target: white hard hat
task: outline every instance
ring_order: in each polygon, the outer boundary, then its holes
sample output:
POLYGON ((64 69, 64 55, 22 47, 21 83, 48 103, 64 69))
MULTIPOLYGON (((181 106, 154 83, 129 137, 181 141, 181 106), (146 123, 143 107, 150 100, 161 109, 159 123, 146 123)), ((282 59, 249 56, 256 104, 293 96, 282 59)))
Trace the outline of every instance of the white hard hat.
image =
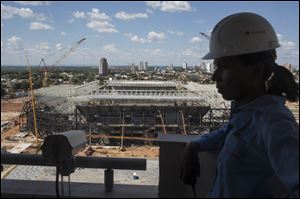
POLYGON ((209 49, 209 53, 205 55, 202 59, 214 59, 229 56, 239 55, 252 53, 270 50, 275 48, 280 47, 277 36, 272 26, 266 19, 259 15, 252 13, 243 12, 231 15, 225 18, 218 23, 214 28, 211 35, 210 40, 209 49))

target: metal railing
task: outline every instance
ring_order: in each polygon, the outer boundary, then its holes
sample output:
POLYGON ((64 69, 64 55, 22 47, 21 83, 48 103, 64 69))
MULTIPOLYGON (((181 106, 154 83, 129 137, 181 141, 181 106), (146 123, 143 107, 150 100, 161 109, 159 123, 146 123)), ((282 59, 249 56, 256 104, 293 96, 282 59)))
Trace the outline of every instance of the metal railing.
MULTIPOLYGON (((114 173, 113 169, 126 170, 146 170, 146 159, 136 158, 121 158, 99 157, 91 157, 75 156, 75 163, 76 167, 85 168, 97 168, 106 169, 104 173, 104 184, 106 192, 111 192, 113 188, 114 178, 114 173)), ((13 154, 5 152, 1 152, 1 164, 27 165, 40 166, 55 166, 54 164, 50 164, 45 161, 42 155, 26 154, 13 154)))

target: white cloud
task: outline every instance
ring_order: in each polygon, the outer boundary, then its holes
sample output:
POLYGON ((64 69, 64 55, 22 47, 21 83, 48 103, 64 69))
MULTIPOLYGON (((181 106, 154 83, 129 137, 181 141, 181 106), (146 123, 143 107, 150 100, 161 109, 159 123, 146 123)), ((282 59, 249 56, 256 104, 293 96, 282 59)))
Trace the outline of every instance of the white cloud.
POLYGON ((123 11, 121 11, 117 13, 116 12, 115 17, 121 20, 134 20, 138 18, 148 18, 148 14, 146 13, 127 13, 123 11))
POLYGON ((104 46, 103 45, 102 49, 104 52, 109 53, 116 53, 120 51, 118 50, 117 50, 114 44, 108 44, 104 46))
POLYGON ((28 29, 33 30, 52 30, 55 29, 51 26, 47 24, 45 24, 38 22, 31 22, 30 24, 30 28, 28 29))
POLYGON ((178 36, 181 36, 185 33, 181 32, 176 32, 177 37, 178 36))
POLYGON ((171 30, 166 31, 171 34, 176 34, 177 36, 181 36, 185 33, 178 31, 176 32, 171 30))
POLYGON ((200 48, 194 47, 190 48, 188 48, 183 51, 182 55, 188 57, 194 57, 198 58, 202 57, 200 55, 200 48))
POLYGON ((17 15, 23 18, 35 18, 36 20, 43 21, 47 19, 43 13, 35 13, 29 8, 18 8, 10 6, 6 6, 2 4, 1 5, 1 18, 6 19, 10 19, 17 15))
POLYGON ((280 46, 281 44, 282 49, 287 50, 291 50, 295 48, 296 47, 296 43, 292 41, 286 40, 282 34, 278 33, 277 36, 280 46))
POLYGON ((146 5, 150 6, 154 9, 158 8, 162 11, 167 12, 186 11, 192 11, 192 9, 190 5, 187 1, 146 1, 146 5))
POLYGON ((283 35, 279 33, 277 33, 277 36, 278 40, 282 40, 283 35))
POLYGON ((73 12, 73 16, 76 18, 85 18, 86 17, 84 12, 76 11, 77 12, 73 12))
POLYGON ((150 43, 151 41, 147 39, 138 37, 138 36, 131 33, 126 33, 123 35, 127 37, 131 39, 130 40, 136 43, 144 44, 145 43, 150 43))
POLYGON ((130 41, 136 42, 142 44, 152 42, 148 40, 143 38, 139 38, 137 35, 133 35, 130 39, 132 40, 130 41))
POLYGON ((161 4, 161 11, 173 12, 180 11, 191 11, 191 7, 189 3, 186 1, 163 1, 161 4))
POLYGON ((191 38, 189 42, 193 44, 195 44, 200 42, 203 40, 199 37, 195 37, 191 38))
POLYGON ((90 18, 92 20, 99 20, 108 21, 112 19, 104 12, 102 13, 98 11, 100 10, 96 8, 92 8, 92 12, 88 12, 87 14, 90 18))
POLYGON ((41 5, 50 5, 51 3, 51 1, 14 1, 17 3, 24 5, 30 5, 34 6, 41 5))
POLYGON ((57 43, 55 46, 56 50, 59 51, 63 49, 62 44, 61 43, 57 43))
POLYGON ((7 44, 8 49, 14 51, 18 51, 23 49, 23 41, 20 37, 16 36, 13 36, 6 41, 8 41, 7 44))
POLYGON ((38 44, 34 46, 34 47, 33 51, 38 52, 40 54, 45 55, 49 54, 52 50, 50 46, 49 47, 49 42, 42 42, 38 44))
POLYGON ((118 32, 115 28, 115 26, 106 21, 90 21, 86 26, 91 29, 92 29, 101 33, 104 32, 110 32, 110 33, 114 32, 118 32))
POLYGON ((146 5, 150 6, 155 9, 161 6, 161 1, 146 1, 146 5))
POLYGON ((165 34, 162 32, 158 33, 158 32, 151 31, 150 33, 149 31, 147 38, 152 41, 155 40, 162 40, 166 38, 165 34))
POLYGON ((279 44, 282 46, 277 49, 277 58, 278 56, 277 62, 280 64, 290 63, 294 65, 295 66, 299 66, 298 61, 299 63, 299 47, 296 43, 296 42, 288 40, 285 36, 279 33, 277 35, 279 42, 279 44))
POLYGON ((142 44, 149 43, 153 42, 151 41, 155 41, 162 42, 165 38, 166 40, 166 37, 164 33, 162 32, 159 33, 157 32, 152 31, 148 33, 147 38, 143 38, 131 33, 125 33, 124 36, 129 37, 131 41, 142 44))
POLYGON ((73 18, 69 20, 69 23, 73 23, 75 19, 75 18, 84 19, 88 20, 89 21, 86 25, 86 27, 87 27, 98 32, 102 33, 106 32, 107 33, 119 32, 118 31, 113 24, 109 23, 110 20, 111 22, 111 18, 104 12, 98 11, 100 10, 96 8, 92 8, 92 11, 90 12, 85 13, 80 11, 77 11, 73 13, 73 18))
POLYGON ((154 12, 150 9, 147 8, 146 11, 148 14, 153 14, 154 12))
POLYGON ((291 41, 283 40, 285 41, 281 41, 280 44, 284 49, 289 50, 294 49, 296 46, 295 42, 291 41))
POLYGON ((151 51, 151 55, 155 55, 153 56, 157 55, 161 55, 162 51, 161 53, 161 49, 155 49, 151 51))
POLYGON ((60 35, 64 36, 68 34, 62 31, 60 34, 60 35))
POLYGON ((131 33, 124 33, 124 36, 128 37, 132 37, 134 35, 131 33))

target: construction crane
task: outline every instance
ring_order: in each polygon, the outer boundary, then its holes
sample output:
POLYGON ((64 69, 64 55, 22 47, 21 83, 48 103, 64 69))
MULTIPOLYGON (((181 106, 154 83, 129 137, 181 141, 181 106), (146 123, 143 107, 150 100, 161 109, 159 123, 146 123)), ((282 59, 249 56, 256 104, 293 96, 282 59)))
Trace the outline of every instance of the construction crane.
POLYGON ((210 40, 210 36, 203 32, 199 32, 199 34, 206 38, 208 40, 210 40))
POLYGON ((84 41, 87 39, 85 38, 83 38, 78 41, 72 44, 70 48, 53 64, 49 67, 46 66, 45 59, 49 57, 54 55, 55 53, 41 59, 40 63, 39 64, 39 68, 43 63, 43 71, 44 75, 43 82, 43 87, 49 86, 48 85, 48 73, 50 68, 53 68, 59 64, 65 59, 73 52, 74 52, 77 47, 84 41))
POLYGON ((32 75, 31 71, 31 67, 29 63, 29 59, 27 51, 25 51, 25 54, 28 68, 29 78, 29 83, 31 94, 31 99, 33 115, 34 123, 34 134, 36 138, 36 141, 35 146, 37 147, 41 146, 39 144, 38 136, 37 123, 36 111, 35 106, 35 97, 33 89, 32 75))

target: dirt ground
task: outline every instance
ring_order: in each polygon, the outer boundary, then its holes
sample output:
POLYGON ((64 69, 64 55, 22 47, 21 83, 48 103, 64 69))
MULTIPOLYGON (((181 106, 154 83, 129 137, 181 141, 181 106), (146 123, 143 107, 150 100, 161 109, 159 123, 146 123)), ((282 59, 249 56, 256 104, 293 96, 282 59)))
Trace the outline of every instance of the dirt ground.
MULTIPOLYGON (((119 147, 108 147, 96 146, 92 146, 92 147, 95 151, 92 155, 92 156, 101 157, 134 157, 145 158, 154 159, 159 157, 159 147, 155 146, 142 146, 124 147, 121 151, 119 147)), ((85 150, 78 153, 78 156, 86 156, 85 153, 85 152, 88 148, 87 146, 85 150)))
POLYGON ((6 100, 1 100, 1 112, 20 112, 22 110, 23 104, 30 98, 20 98, 16 99, 6 100))
POLYGON ((1 144, 2 146, 2 142, 5 138, 6 139, 19 132, 19 126, 17 125, 18 126, 13 126, 13 127, 7 130, 2 133, 1 134, 1 144))
POLYGON ((11 121, 17 119, 23 107, 25 101, 26 101, 30 98, 16 98, 18 99, 2 100, 1 101, 1 121, 11 121))

